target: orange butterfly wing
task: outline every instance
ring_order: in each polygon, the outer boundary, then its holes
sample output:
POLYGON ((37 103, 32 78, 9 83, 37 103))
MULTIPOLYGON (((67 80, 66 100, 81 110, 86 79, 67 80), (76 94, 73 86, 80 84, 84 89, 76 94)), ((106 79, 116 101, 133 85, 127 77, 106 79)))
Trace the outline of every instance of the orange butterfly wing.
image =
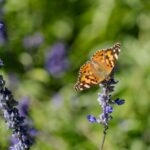
POLYGON ((78 91, 84 90, 85 89, 90 88, 91 85, 95 85, 99 83, 99 79, 97 75, 96 75, 93 67, 90 61, 86 62, 83 66, 81 66, 79 73, 79 75, 77 83, 75 85, 75 89, 78 91))
POLYGON ((114 67, 117 59, 118 59, 118 57, 120 50, 120 44, 118 43, 116 44, 111 48, 100 50, 98 51, 92 56, 91 61, 93 61, 93 62, 98 64, 99 66, 100 67, 108 73, 106 74, 110 74, 114 67))

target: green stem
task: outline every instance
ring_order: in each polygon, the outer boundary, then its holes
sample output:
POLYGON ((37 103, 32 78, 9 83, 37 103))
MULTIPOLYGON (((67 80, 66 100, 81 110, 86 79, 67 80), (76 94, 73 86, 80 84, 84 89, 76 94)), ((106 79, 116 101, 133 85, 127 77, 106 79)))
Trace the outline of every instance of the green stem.
POLYGON ((103 132, 103 136, 100 146, 99 150, 103 150, 105 140, 107 132, 108 126, 105 126, 103 132))

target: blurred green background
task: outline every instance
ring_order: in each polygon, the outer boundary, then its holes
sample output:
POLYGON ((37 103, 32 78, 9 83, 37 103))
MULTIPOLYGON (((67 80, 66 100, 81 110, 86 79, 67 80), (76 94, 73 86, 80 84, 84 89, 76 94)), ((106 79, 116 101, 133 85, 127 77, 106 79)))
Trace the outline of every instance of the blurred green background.
MULTIPOLYGON (((5 65, 1 72, 6 81, 6 85, 13 93, 16 100, 21 101, 25 96, 30 100, 29 113, 35 127, 38 131, 35 144, 31 148, 31 150, 98 150, 102 136, 103 126, 96 124, 90 124, 85 117, 89 114, 99 115, 101 111, 97 101, 97 93, 101 91, 97 86, 90 89, 84 92, 77 93, 73 87, 77 79, 79 67, 98 49, 109 47, 117 42, 121 42, 121 53, 119 57, 117 70, 115 76, 119 82, 116 86, 113 95, 114 99, 118 97, 126 100, 125 104, 119 107, 115 107, 104 147, 104 150, 150 150, 150 82, 150 0, 53 0, 28 0, 24 1, 16 0, 2 0, 0 6, 0 18, 5 26, 5 31, 0 33, 0 57, 4 62, 5 65)), ((8 149, 11 131, 8 131, 2 116, 0 119, 0 131, 1 135, 0 142, 0 150, 8 149)))

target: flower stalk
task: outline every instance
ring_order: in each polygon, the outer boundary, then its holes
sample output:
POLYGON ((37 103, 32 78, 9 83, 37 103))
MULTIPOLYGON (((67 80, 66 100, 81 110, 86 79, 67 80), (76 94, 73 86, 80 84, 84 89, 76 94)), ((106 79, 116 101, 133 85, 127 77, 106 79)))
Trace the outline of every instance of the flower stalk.
POLYGON ((113 73, 112 73, 109 79, 104 81, 100 84, 100 88, 102 88, 102 93, 98 93, 98 102, 102 110, 102 114, 101 112, 98 118, 96 118, 96 117, 92 115, 88 115, 87 118, 90 121, 88 122, 94 123, 98 123, 102 124, 104 128, 103 131, 103 135, 99 150, 103 150, 103 148, 107 132, 109 126, 109 122, 112 118, 111 113, 114 111, 113 104, 120 105, 124 104, 125 101, 121 99, 118 98, 114 100, 112 100, 112 96, 111 94, 114 90, 115 85, 119 82, 117 81, 115 81, 113 73))
MULTIPOLYGON (((15 100, 14 100, 13 96, 9 90, 5 87, 5 81, 3 79, 2 75, 0 75, 0 110, 2 111, 3 115, 4 118, 8 128, 12 130, 12 136, 13 136, 17 138, 17 143, 12 147, 9 148, 12 150, 29 150, 29 149, 32 144, 32 140, 28 133, 28 129, 24 122, 25 117, 20 116, 19 112, 17 108, 18 102, 15 100)), ((3 65, 2 61, 0 61, 0 67, 4 66, 3 65)))

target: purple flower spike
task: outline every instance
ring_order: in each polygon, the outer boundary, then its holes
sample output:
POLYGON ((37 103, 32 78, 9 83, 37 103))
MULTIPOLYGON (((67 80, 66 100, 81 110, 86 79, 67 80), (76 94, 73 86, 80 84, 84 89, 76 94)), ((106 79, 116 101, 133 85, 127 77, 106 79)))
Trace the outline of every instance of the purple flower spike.
POLYGON ((125 103, 125 100, 122 100, 118 98, 114 101, 116 103, 114 104, 121 105, 125 103))
POLYGON ((112 113, 113 111, 113 107, 111 106, 106 106, 106 111, 105 109, 106 113, 112 113))
POLYGON ((102 111, 99 116, 98 118, 93 117, 95 116, 89 115, 88 114, 87 119, 91 122, 99 123, 103 125, 104 125, 105 129, 107 129, 108 128, 109 122, 112 118, 112 116, 110 115, 114 110, 113 106, 111 105, 113 104, 115 104, 119 105, 124 104, 125 101, 118 98, 114 101, 112 101, 112 97, 111 92, 115 91, 114 90, 115 85, 114 87, 114 85, 118 83, 118 82, 114 80, 113 73, 111 77, 109 80, 106 80, 100 84, 100 86, 102 89, 102 93, 98 93, 98 102, 102 110, 102 111))
POLYGON ((29 127, 30 126, 26 125, 26 118, 20 115, 19 113, 18 106, 18 102, 14 99, 12 94, 5 86, 5 82, 2 75, 0 75, 0 110, 1 110, 6 123, 9 129, 12 129, 13 133, 12 132, 12 137, 15 139, 11 139, 12 144, 10 148, 12 150, 29 150, 29 149, 33 143, 33 140, 29 133, 28 129, 29 127))
POLYGON ((93 123, 97 122, 97 119, 92 115, 88 115, 87 118, 89 122, 93 123))
POLYGON ((20 150, 26 150, 30 148, 33 142, 31 137, 28 133, 28 128, 29 127, 25 126, 25 118, 21 116, 20 116, 19 112, 17 108, 17 101, 14 100, 13 96, 9 90, 5 87, 5 81, 4 81, 2 76, 0 75, 0 108, 3 114, 3 116, 7 125, 9 129, 12 129, 13 133, 13 137, 15 137, 15 145, 12 146, 11 149, 20 150))

